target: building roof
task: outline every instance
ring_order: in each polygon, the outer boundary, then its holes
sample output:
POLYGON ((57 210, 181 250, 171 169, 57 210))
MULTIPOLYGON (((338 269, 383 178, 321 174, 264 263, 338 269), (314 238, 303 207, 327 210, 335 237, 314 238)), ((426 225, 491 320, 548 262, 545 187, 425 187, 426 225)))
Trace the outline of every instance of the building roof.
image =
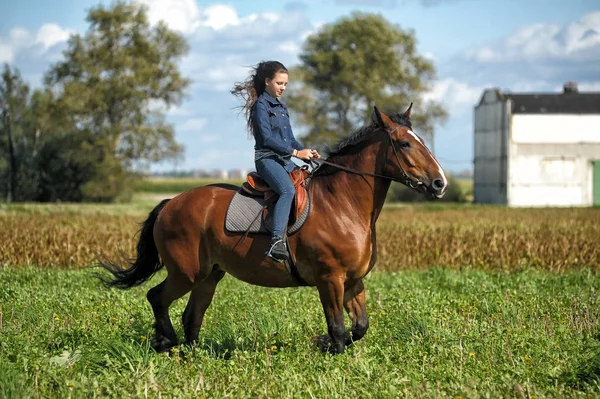
POLYGON ((589 92, 585 93, 567 92, 568 93, 548 94, 523 94, 503 93, 504 97, 510 99, 512 103, 511 110, 513 114, 521 113, 534 114, 600 114, 600 92, 589 92))
POLYGON ((516 114, 520 113, 527 114, 600 114, 600 92, 579 92, 576 82, 566 82, 563 87, 563 92, 557 93, 524 93, 502 92, 498 89, 489 89, 485 91, 479 104, 490 101, 504 101, 511 100, 511 110, 512 114, 516 114))

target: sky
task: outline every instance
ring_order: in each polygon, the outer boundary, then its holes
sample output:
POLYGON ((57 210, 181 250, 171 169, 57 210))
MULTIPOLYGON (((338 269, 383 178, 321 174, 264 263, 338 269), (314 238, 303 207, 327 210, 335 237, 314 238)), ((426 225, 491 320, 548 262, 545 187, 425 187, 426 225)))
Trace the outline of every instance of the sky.
MULTIPOLYGON (((485 89, 494 87, 513 92, 560 92, 565 81, 576 81, 581 91, 600 91, 600 0, 290 0, 268 1, 260 0, 210 1, 182 0, 137 0, 148 6, 151 23, 162 19, 173 29, 183 33, 190 45, 190 53, 179 62, 182 73, 193 81, 182 104, 167 111, 168 119, 175 127, 176 140, 185 146, 184 158, 176 162, 165 162, 153 165, 151 171, 206 169, 253 169, 253 141, 248 138, 244 119, 235 108, 241 103, 229 93, 234 82, 242 80, 250 73, 249 67, 263 60, 279 60, 289 67, 297 63, 305 38, 318 32, 324 24, 333 23, 355 11, 380 14, 401 28, 414 30, 420 54, 428 57, 436 67, 437 77, 432 88, 424 97, 441 102, 449 112, 449 119, 435 129, 435 154, 446 171, 455 172, 473 169, 473 110, 485 89)), ((70 0, 23 0, 19 2, 0 0, 0 62, 19 68, 26 82, 35 87, 41 86, 44 73, 61 58, 70 34, 84 34, 88 26, 85 20, 88 10, 99 3, 110 4, 110 1, 70 0)), ((290 85, 294 85, 294 77, 290 75, 290 85)), ((413 108, 413 116, 420 110, 413 108)))

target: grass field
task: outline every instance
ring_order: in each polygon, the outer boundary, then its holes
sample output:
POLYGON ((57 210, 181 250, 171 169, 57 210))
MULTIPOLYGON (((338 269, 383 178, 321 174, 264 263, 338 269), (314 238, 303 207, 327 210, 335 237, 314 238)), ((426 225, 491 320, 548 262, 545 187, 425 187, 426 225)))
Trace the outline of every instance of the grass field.
MULTIPOLYGON (((433 204, 387 206, 378 221, 378 264, 366 282, 371 327, 366 337, 341 356, 323 355, 310 345, 310 336, 324 333, 326 328, 317 293, 313 288, 277 290, 248 286, 228 276, 223 280, 205 321, 198 346, 172 356, 155 354, 149 346, 153 319, 144 294, 165 275, 127 292, 105 289, 92 277, 98 270, 90 268, 99 250, 114 258, 122 251, 131 256, 139 223, 159 200, 140 195, 132 204, 0 204, 0 398, 111 397, 258 397, 386 397, 515 398, 600 397, 600 326, 599 321, 600 209, 512 209, 484 206, 433 204)), ((186 300, 176 301, 170 314, 181 337, 180 317, 186 300)))
MULTIPOLYGON (((371 327, 366 337, 340 356, 323 355, 310 345, 309 336, 323 333, 326 328, 315 289, 307 288, 276 290, 248 286, 228 277, 223 280, 205 321, 198 346, 184 351, 184 356, 155 354, 149 346, 152 320, 144 291, 156 281, 128 292, 101 289, 90 270, 77 271, 26 269, 3 269, 0 278, 2 313, 0 328, 0 396, 12 398, 37 397, 243 397, 271 398, 286 397, 410 397, 529 397, 589 397, 597 394, 600 368, 599 292, 600 281, 587 271, 558 275, 532 270, 510 273, 469 270, 453 271, 437 268, 426 271, 407 271, 396 273, 375 273, 366 280, 371 327)), ((179 320, 185 301, 179 300, 170 312, 181 336, 179 320)))

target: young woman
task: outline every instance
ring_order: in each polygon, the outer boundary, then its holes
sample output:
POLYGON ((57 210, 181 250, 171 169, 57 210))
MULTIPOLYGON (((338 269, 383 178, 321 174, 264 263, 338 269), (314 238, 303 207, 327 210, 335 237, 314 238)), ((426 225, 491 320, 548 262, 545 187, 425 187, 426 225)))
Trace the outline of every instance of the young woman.
POLYGON ((288 258, 286 246, 283 239, 289 216, 291 206, 295 194, 294 187, 288 173, 292 171, 296 166, 291 157, 296 157, 306 161, 321 157, 316 150, 306 149, 295 139, 290 123, 288 109, 279 99, 286 89, 288 81, 288 71, 283 64, 277 61, 266 61, 258 64, 245 82, 237 83, 231 92, 235 95, 244 99, 245 103, 242 107, 247 120, 247 128, 255 140, 255 166, 257 172, 279 196, 274 209, 274 226, 268 256, 278 261, 283 261, 288 258))

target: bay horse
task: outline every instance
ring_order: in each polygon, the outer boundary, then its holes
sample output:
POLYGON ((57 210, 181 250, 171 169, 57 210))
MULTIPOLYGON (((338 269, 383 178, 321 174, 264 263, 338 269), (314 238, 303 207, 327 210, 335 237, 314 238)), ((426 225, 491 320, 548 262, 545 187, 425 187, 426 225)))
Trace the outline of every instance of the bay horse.
MULTIPOLYGON (((391 181, 398 181, 425 194, 441 198, 447 189, 447 179, 440 165, 419 136, 412 131, 410 119, 412 103, 406 112, 389 117, 374 106, 372 122, 338 143, 321 167, 314 171, 308 188, 312 209, 303 227, 289 238, 290 249, 296 256, 297 272, 307 285, 317 287, 327 323, 327 333, 311 339, 321 350, 336 354, 344 353, 346 347, 365 336, 368 326, 363 279, 376 264, 376 222, 382 209, 391 181), (344 308, 353 324, 348 331, 344 330, 344 308)), ((247 283, 268 287, 292 287, 300 285, 282 264, 265 257, 271 239, 266 234, 251 234, 242 242, 240 235, 225 231, 225 218, 228 204, 239 187, 231 185, 210 185, 189 190, 169 200, 164 200, 152 210, 141 228, 136 259, 125 268, 106 259, 100 265, 112 273, 111 280, 104 281, 109 285, 125 289, 142 283, 164 266, 168 272, 166 279, 148 291, 147 296, 155 317, 153 347, 157 352, 168 351, 179 343, 169 316, 169 308, 172 302, 192 291, 182 317, 186 344, 197 341, 204 315, 212 300, 218 283, 227 273, 247 283)))

